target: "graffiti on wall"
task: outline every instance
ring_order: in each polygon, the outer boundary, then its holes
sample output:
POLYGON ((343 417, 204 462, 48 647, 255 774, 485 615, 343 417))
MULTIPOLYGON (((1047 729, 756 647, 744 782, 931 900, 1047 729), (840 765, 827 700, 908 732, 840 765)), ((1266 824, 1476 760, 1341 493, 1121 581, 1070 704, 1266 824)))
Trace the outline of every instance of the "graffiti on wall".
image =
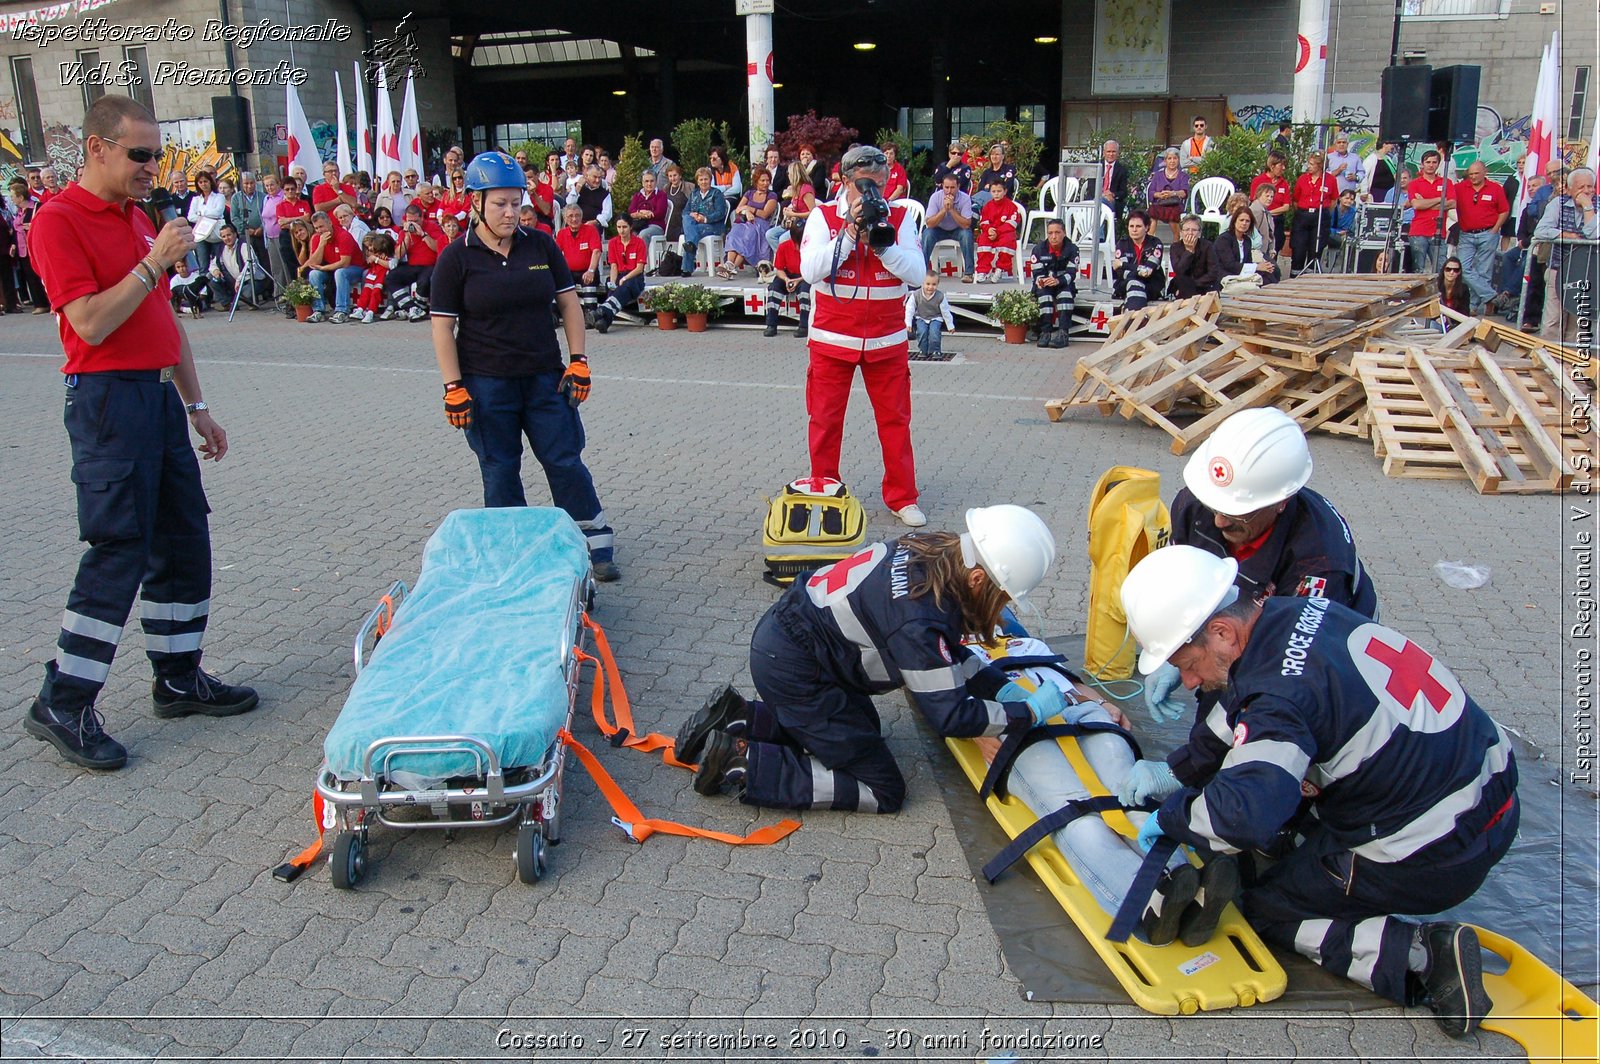
POLYGON ((181 171, 191 179, 203 169, 211 171, 219 178, 236 179, 237 173, 232 154, 218 149, 216 144, 214 122, 211 115, 191 118, 163 121, 159 123, 163 147, 163 153, 159 162, 159 181, 163 184, 169 183, 172 176, 181 171))
MULTIPOLYGON (((1531 123, 1531 115, 1505 119, 1494 107, 1479 105, 1477 112, 1473 143, 1456 146, 1451 159, 1457 173, 1463 173, 1474 161, 1483 161, 1491 177, 1502 180, 1515 172, 1525 151, 1531 123)), ((1330 120, 1350 135, 1352 150, 1364 155, 1376 148, 1377 116, 1382 101, 1375 97, 1366 97, 1335 98, 1330 120)), ((1284 96, 1229 97, 1230 125, 1242 125, 1256 132, 1273 131, 1280 122, 1292 119, 1289 97, 1284 96)), ((1559 142, 1569 168, 1587 156, 1588 139, 1563 139, 1559 142)), ((1427 145, 1413 145, 1410 154, 1412 163, 1418 162, 1427 145)))

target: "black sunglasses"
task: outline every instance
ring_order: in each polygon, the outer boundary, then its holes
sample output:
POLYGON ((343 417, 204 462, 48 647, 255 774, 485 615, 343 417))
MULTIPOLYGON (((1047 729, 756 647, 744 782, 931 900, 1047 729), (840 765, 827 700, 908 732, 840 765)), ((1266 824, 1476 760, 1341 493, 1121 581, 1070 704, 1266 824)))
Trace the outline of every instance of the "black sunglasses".
POLYGON ((146 164, 155 159, 160 153, 154 150, 126 146, 109 138, 101 138, 106 142, 123 148, 129 161, 141 165, 146 164))

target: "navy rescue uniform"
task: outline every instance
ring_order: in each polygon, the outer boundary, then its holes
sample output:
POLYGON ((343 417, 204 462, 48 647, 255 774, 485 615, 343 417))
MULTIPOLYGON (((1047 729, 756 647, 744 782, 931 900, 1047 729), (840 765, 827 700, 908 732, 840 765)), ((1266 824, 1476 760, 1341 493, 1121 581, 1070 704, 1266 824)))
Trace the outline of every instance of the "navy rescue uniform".
MULTIPOLYGON (((207 505, 184 403, 171 379, 180 358, 182 336, 170 305, 168 281, 164 276, 128 319, 99 344, 90 345, 75 333, 64 312, 56 315, 66 358, 64 422, 70 441, 80 537, 86 543, 64 614, 55 657, 39 697, 58 711, 74 712, 93 704, 107 678, 120 636, 138 595, 147 651, 157 678, 188 679, 198 667, 209 610, 212 574, 207 505)), ((153 246, 156 228, 134 202, 108 203, 74 183, 38 211, 31 234, 32 255, 54 308, 116 287, 153 246)))
POLYGON ((1217 734, 1191 743, 1188 760, 1204 782, 1169 797, 1157 812, 1162 832, 1207 854, 1276 849, 1282 832, 1294 832, 1303 838, 1244 892, 1243 912, 1261 936, 1401 1004, 1416 1003, 1415 986, 1408 987, 1407 962, 1416 923, 1393 915, 1439 912, 1467 900, 1510 846, 1518 827, 1517 772, 1510 739, 1441 662, 1402 635, 1326 598, 1267 598, 1219 704, 1217 734))
POLYGON ((909 590, 922 574, 904 540, 876 544, 794 583, 758 624, 751 640, 750 671, 761 701, 751 702, 747 745, 748 771, 743 801, 759 806, 895 812, 905 800, 905 781, 885 741, 871 697, 902 688, 939 735, 959 737, 993 736, 1031 728, 1033 715, 1026 703, 1002 703, 993 699, 1009 678, 962 645, 961 612, 952 600, 936 606, 931 595, 912 597, 909 590))
POLYGON ((612 562, 614 539, 582 455, 586 440, 580 414, 557 389, 565 369, 556 335, 556 295, 574 289, 573 277, 553 238, 541 230, 516 229, 506 257, 484 244, 473 227, 442 250, 433 273, 430 296, 432 315, 457 319, 456 341, 462 380, 473 401, 473 416, 464 433, 480 464, 486 507, 527 506, 521 475, 522 439, 525 435, 546 476, 554 505, 568 512, 587 539, 592 563, 612 562))
POLYGON ((1053 250, 1047 239, 1033 246, 1029 261, 1029 272, 1032 283, 1031 294, 1038 300, 1041 310, 1041 327, 1057 327, 1057 314, 1064 312, 1069 318, 1076 299, 1079 249, 1073 241, 1065 240, 1060 251, 1053 250), (1040 279, 1056 278, 1060 283, 1056 286, 1040 288, 1040 279))

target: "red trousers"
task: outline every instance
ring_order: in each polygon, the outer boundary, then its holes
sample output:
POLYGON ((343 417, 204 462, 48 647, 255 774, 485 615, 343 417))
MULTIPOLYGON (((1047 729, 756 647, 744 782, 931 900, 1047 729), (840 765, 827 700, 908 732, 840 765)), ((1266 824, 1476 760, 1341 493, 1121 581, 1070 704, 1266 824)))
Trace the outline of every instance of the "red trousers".
POLYGON ((911 407, 908 347, 902 344, 891 357, 857 363, 812 352, 808 369, 806 396, 809 419, 808 439, 812 476, 844 480, 840 475, 840 454, 848 400, 858 364, 874 412, 885 470, 882 485, 882 497, 890 510, 897 510, 919 501, 910 429, 911 407))

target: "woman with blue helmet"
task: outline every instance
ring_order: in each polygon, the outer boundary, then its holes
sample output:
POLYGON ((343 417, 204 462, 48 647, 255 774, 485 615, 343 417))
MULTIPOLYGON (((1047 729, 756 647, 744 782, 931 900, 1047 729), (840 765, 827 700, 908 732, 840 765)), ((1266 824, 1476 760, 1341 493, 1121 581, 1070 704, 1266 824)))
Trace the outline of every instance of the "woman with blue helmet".
POLYGON ((583 318, 572 275, 553 239, 542 231, 521 229, 517 222, 526 179, 518 165, 504 152, 490 151, 477 155, 466 168, 466 187, 473 201, 468 230, 441 252, 433 274, 431 303, 434 350, 444 382, 446 420, 462 430, 479 462, 486 507, 526 506, 520 469, 523 435, 545 473, 554 503, 570 515, 587 537, 596 580, 613 581, 621 575, 613 560, 613 538, 582 455, 586 435, 577 409, 590 393, 583 318), (570 359, 565 365, 554 330, 559 315, 570 359))

